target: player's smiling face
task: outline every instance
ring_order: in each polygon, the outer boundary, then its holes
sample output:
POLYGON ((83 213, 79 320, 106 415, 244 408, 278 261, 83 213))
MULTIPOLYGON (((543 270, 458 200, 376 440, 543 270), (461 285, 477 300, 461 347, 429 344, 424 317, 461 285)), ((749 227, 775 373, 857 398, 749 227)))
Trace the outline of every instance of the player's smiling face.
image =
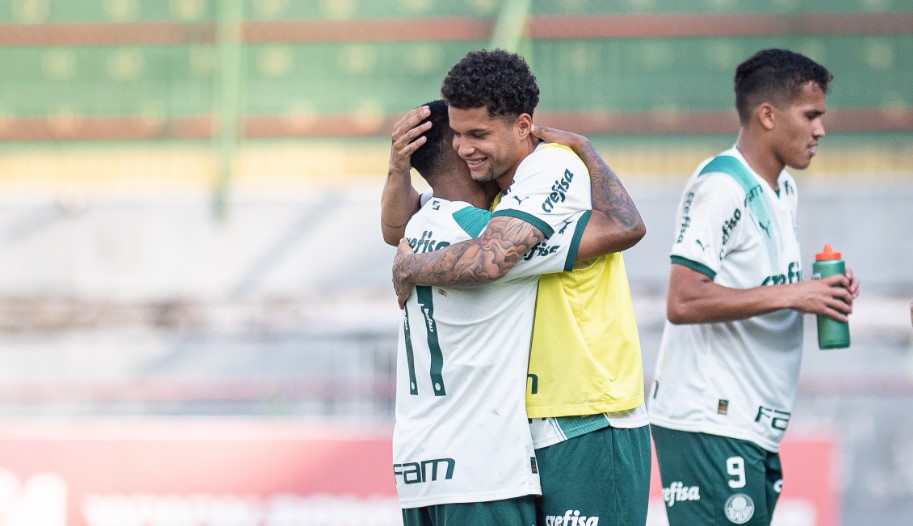
POLYGON ((527 153, 526 146, 521 140, 521 134, 516 123, 520 120, 500 117, 491 117, 485 107, 466 109, 459 109, 451 107, 449 111, 450 125, 454 132, 453 147, 466 163, 474 180, 480 182, 497 181, 502 189, 509 185, 517 167, 527 153))
POLYGON ((816 152, 819 138, 825 135, 822 117, 826 111, 825 95, 818 84, 813 82, 808 82, 803 85, 799 96, 785 109, 776 111, 779 117, 777 121, 777 132, 776 151, 781 162, 788 167, 796 169, 803 169, 807 168, 816 152))

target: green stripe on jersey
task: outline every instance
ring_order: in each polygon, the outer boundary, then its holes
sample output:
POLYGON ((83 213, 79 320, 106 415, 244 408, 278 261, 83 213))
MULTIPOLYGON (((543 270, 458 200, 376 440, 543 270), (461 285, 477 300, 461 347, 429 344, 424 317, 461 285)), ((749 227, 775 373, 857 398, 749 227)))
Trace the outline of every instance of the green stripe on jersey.
POLYGON ((544 234, 545 238, 550 238, 554 232, 552 228, 548 223, 529 213, 514 209, 506 209, 497 211, 492 214, 492 217, 505 216, 518 218, 529 223, 540 230, 544 234))
POLYGON ((702 176, 708 173, 723 173, 735 179, 742 187, 746 194, 745 203, 751 210, 757 222, 756 226, 761 232, 766 245, 772 271, 778 269, 778 240, 774 239, 773 235, 778 233, 778 229, 772 227, 774 217, 768 197, 767 190, 763 185, 759 184, 757 180, 739 160, 729 155, 719 155, 704 166, 698 177, 702 176))
POLYGON ((453 218, 456 222, 470 237, 474 238, 478 237, 488 224, 492 215, 489 211, 469 206, 467 206, 451 214, 453 218))
POLYGON ((573 270, 580 242, 587 224, 591 216, 591 211, 588 210, 582 214, 575 227, 575 231, 571 243, 566 262, 564 267, 564 271, 569 271, 573 270))
POLYGON ((672 255, 670 261, 674 264, 678 264, 689 268, 707 276, 712 280, 715 279, 716 272, 701 263, 679 256, 672 255))

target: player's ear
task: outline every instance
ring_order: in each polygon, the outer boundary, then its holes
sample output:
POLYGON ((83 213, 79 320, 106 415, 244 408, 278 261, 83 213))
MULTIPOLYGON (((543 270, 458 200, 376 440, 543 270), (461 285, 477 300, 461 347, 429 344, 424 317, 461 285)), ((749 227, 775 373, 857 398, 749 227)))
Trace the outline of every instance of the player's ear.
POLYGON ((755 109, 755 118, 757 118, 762 127, 767 130, 771 130, 775 127, 775 123, 777 110, 773 104, 769 102, 763 102, 755 109))
POLYGON ((526 113, 521 113, 517 118, 514 123, 514 127, 517 131, 518 134, 521 139, 525 139, 528 135, 529 136, 532 130, 532 119, 530 115, 526 113))

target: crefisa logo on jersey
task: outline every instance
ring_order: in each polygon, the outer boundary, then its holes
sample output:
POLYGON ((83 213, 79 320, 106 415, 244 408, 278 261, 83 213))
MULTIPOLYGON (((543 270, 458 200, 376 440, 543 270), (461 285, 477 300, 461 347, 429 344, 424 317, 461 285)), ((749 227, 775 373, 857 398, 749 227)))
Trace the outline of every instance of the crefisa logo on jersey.
POLYGON ((667 506, 671 508, 676 502, 697 501, 701 500, 699 486, 685 486, 681 481, 671 482, 670 486, 663 488, 663 496, 667 506))
POLYGON ((793 261, 788 264, 787 272, 783 274, 769 276, 765 278, 761 284, 761 286, 787 284, 796 283, 802 281, 801 262, 793 261))
POLYGON ((534 246, 524 255, 523 260, 528 261, 537 256, 547 256, 551 254, 555 253, 560 249, 560 245, 549 246, 547 242, 544 241, 534 246))
POLYGON ((599 518, 598 516, 587 516, 581 515, 579 510, 567 510, 563 516, 555 516, 547 515, 545 518, 545 526, 598 526, 599 518))
POLYGON ((752 518, 755 507, 751 498, 747 495, 743 493, 739 493, 729 497, 724 506, 724 512, 728 520, 735 524, 745 524, 752 518))
POLYGON ((683 210, 682 221, 678 237, 676 243, 680 243, 684 240, 684 236, 686 231, 690 225, 691 221, 690 214, 690 209, 695 196, 695 192, 688 192, 683 205, 683 210))
POLYGON ((553 211, 556 204, 566 201, 566 193, 569 189, 575 175, 570 171, 566 169, 562 178, 555 180, 551 188, 552 191, 542 203, 541 207, 544 212, 549 213, 553 211))
POLYGON ((414 253, 417 254, 429 253, 446 247, 450 245, 450 243, 445 241, 437 241, 431 237, 434 235, 432 231, 427 230, 424 231, 419 239, 412 238, 408 238, 408 242, 414 253))

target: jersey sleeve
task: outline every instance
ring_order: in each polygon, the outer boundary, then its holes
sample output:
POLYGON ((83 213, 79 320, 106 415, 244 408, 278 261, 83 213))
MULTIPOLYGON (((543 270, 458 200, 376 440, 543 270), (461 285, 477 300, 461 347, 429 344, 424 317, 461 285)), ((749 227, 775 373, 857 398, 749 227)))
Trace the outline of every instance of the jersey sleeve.
POLYGON ((591 210, 585 210, 575 213, 556 229, 551 237, 532 247, 516 265, 501 280, 511 280, 572 270, 575 263, 580 241, 591 214, 591 210))
POLYGON ((539 229, 548 239, 569 219, 583 210, 591 209, 592 205, 589 175, 585 166, 572 150, 556 144, 542 144, 523 161, 518 168, 512 184, 504 193, 492 216, 506 216, 518 218, 527 222, 539 229))
POLYGON ((671 263, 683 265, 714 279, 719 271, 725 255, 738 244, 739 226, 747 219, 743 204, 744 192, 737 182, 724 174, 714 174, 710 173, 696 178, 688 185, 677 210, 673 246, 671 252, 671 263))

